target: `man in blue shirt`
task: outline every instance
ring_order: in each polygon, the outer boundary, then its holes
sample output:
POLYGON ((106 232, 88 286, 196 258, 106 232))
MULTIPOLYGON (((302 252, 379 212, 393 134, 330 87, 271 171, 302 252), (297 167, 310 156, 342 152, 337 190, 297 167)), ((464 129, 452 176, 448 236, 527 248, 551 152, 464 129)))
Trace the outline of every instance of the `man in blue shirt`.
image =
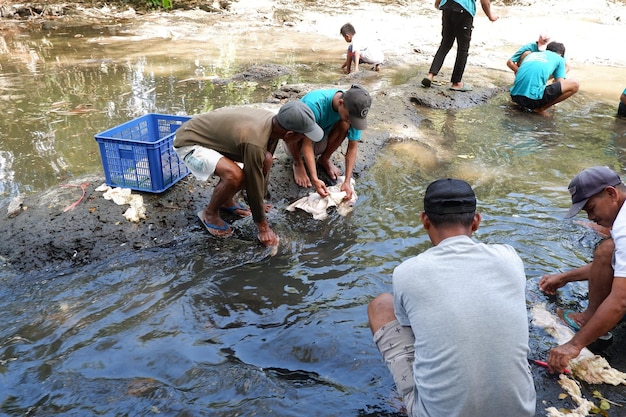
POLYGON ((524 45, 517 50, 511 57, 507 62, 507 66, 516 74, 523 60, 529 53, 543 51, 547 50, 547 45, 550 41, 550 35, 542 31, 539 36, 538 40, 524 45))
POLYGON ((544 113, 546 109, 570 97, 578 91, 579 87, 578 81, 574 79, 566 79, 565 48, 563 44, 556 42, 550 42, 547 47, 546 51, 533 52, 527 55, 516 73, 514 84, 510 90, 512 101, 527 109, 540 114, 544 113), (550 85, 546 85, 552 76, 554 80, 550 85))

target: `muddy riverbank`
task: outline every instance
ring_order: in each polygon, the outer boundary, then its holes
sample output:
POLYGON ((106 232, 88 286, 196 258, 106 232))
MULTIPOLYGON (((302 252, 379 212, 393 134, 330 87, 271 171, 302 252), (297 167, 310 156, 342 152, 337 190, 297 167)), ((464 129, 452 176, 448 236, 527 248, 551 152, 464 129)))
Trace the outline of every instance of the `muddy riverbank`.
MULTIPOLYGON (((426 91, 418 85, 439 42, 439 13, 429 4, 414 2, 353 2, 349 3, 333 1, 308 2, 263 0, 256 2, 238 1, 219 11, 193 10, 146 14, 124 8, 94 7, 81 3, 70 9, 80 12, 56 15, 8 17, 1 22, 2 31, 28 35, 29 31, 63 31, 66 26, 87 24, 103 33, 98 42, 114 44, 119 41, 157 39, 175 48, 179 39, 193 39, 202 42, 210 37, 248 36, 252 45, 265 57, 275 48, 291 48, 320 60, 336 61, 337 73, 336 86, 347 87, 354 81, 367 85, 374 99, 368 129, 364 134, 355 171, 357 181, 367 173, 386 144, 401 141, 415 141, 435 159, 447 159, 441 137, 425 135, 419 128, 423 118, 421 108, 453 109, 479 105, 505 91, 513 77, 503 64, 516 46, 528 42, 545 27, 551 27, 556 38, 566 43, 573 76, 581 79, 581 90, 591 99, 615 101, 621 92, 626 54, 622 46, 606 39, 622 39, 625 8, 619 4, 595 1, 547 2, 507 7, 493 3, 501 19, 492 25, 480 11, 476 19, 470 59, 465 79, 475 87, 471 94, 451 92, 446 87, 450 57, 440 78, 443 84, 426 91), (352 76, 341 75, 339 71, 346 43, 338 35, 339 27, 348 20, 372 33, 385 47, 388 61, 382 73, 404 70, 412 74, 394 85, 380 82, 380 75, 368 70, 352 76), (567 20, 555 21, 553 12, 556 8, 567 20)), ((4 273, 23 278, 22 282, 39 281, 109 259, 123 259, 127 254, 165 248, 176 252, 178 248, 201 240, 212 254, 221 253, 222 241, 211 238, 199 223, 195 214, 210 198, 213 182, 199 183, 190 175, 162 194, 143 193, 147 218, 137 223, 128 222, 123 216, 126 208, 104 199, 96 188, 105 181, 100 171, 92 175, 71 178, 45 191, 21 195, 10 217, 6 206, 0 207, 0 227, 7 237, 0 244, 4 273)), ((273 168, 268 200, 277 212, 308 192, 295 186, 289 160, 280 146, 273 168)), ((573 407, 570 399, 558 400, 560 390, 555 378, 540 368, 532 368, 538 392, 537 414, 542 416, 546 406, 573 407)), ((303 85, 285 86, 272 92, 264 102, 253 104, 276 110, 282 101, 298 98, 310 89, 329 86, 308 83, 303 85)), ((623 325, 615 333, 616 342, 604 353, 617 369, 626 369, 626 356, 619 341, 624 339, 623 325)), ((588 399, 595 388, 612 401, 626 402, 623 387, 584 386, 588 399)), ((235 238, 257 245, 254 224, 238 221, 235 238)), ((619 407, 613 407, 609 415, 621 415, 619 407)), ((538 329, 533 329, 533 335, 542 334, 538 329)), ((207 2, 214 8, 219 2, 207 2)), ((341 166, 341 155, 336 155, 341 166)))
MULTIPOLYGON (((254 40, 259 32, 289 32, 264 47, 303 48, 309 53, 318 49, 320 57, 337 56, 337 85, 346 87, 355 82, 367 85, 374 99, 368 129, 360 146, 356 176, 371 166, 381 146, 389 140, 415 140, 435 153, 442 152, 435 137, 425 137, 419 130, 421 106, 443 109, 463 108, 478 105, 506 90, 513 78, 503 64, 512 51, 503 47, 508 44, 523 43, 544 27, 549 15, 550 4, 494 6, 500 18, 496 23, 489 22, 480 10, 476 17, 471 53, 464 79, 475 87, 471 93, 460 93, 447 90, 448 66, 444 66, 438 84, 427 91, 419 83, 439 42, 439 12, 430 6, 411 2, 375 3, 363 2, 351 5, 349 14, 339 12, 344 5, 330 0, 318 2, 313 6, 306 2, 265 0, 258 2, 195 2, 203 8, 146 13, 125 7, 107 6, 92 2, 29 4, 3 3, 0 28, 9 37, 14 31, 26 34, 31 30, 62 31, 66 26, 86 24, 102 28, 103 42, 114 43, 118 39, 141 41, 158 37, 175 46, 177 39, 202 39, 248 33, 254 40), (377 80, 378 74, 368 70, 346 76, 338 71, 346 43, 338 35, 338 28, 348 19, 383 44, 387 61, 382 71, 407 70, 415 75, 398 85, 385 85, 377 80), (524 34, 504 28, 525 26, 524 34), (319 40, 316 44, 308 44, 312 36, 319 40), (34 11, 29 15, 23 11, 29 8, 34 11)), ((43 198, 37 195, 21 195, 23 209, 19 216, 2 216, 0 224, 13 237, 0 245, 0 254, 8 265, 20 272, 93 262, 118 250, 174 244, 185 230, 203 231, 196 226, 195 211, 207 202, 212 184, 199 184, 190 176, 162 195, 145 197, 148 219, 142 224, 119 223, 119 209, 93 191, 104 179, 73 178, 70 186, 88 182, 83 201, 74 209, 64 213, 62 209, 81 195, 80 188, 60 186, 47 192, 43 198)), ((611 78, 612 68, 622 65, 626 53, 605 49, 605 43, 595 42, 591 48, 588 37, 581 36, 580 28, 591 25, 597 33, 617 34, 622 27, 624 8, 617 3, 609 7, 598 1, 577 2, 568 5, 567 20, 549 23, 555 38, 572 45, 568 54, 573 76, 588 77, 590 82, 581 81, 581 90, 597 86, 598 67, 592 75, 586 70, 588 63, 600 61, 608 65, 609 71, 603 78, 605 82, 596 92, 600 95, 615 94, 611 78)), ((306 193, 293 185, 289 160, 279 151, 272 174, 271 196, 274 203, 285 204, 306 193)), ((268 95, 266 102, 258 105, 276 109, 281 102, 300 96, 317 85, 300 85, 291 91, 285 87, 268 95)))
MULTIPOLYGON (((126 251, 182 244, 192 233, 206 235, 206 230, 199 223, 195 213, 208 203, 214 182, 200 183, 191 174, 161 194, 142 193, 146 210, 146 219, 136 223, 129 222, 122 216, 128 207, 102 198, 104 193, 94 190, 104 183, 104 175, 95 175, 83 178, 75 178, 41 194, 20 196, 0 219, 0 228, 7 231, 10 238, 0 242, 0 253, 7 267, 20 273, 37 275, 50 270, 82 265, 118 255, 126 251), (68 209, 74 202, 81 200, 75 207, 68 209)), ((495 87, 478 89, 468 96, 438 88, 427 90, 419 87, 419 79, 395 88, 386 88, 374 94, 372 110, 369 117, 369 127, 360 144, 355 174, 356 178, 372 166, 382 146, 389 141, 409 140, 418 136, 417 127, 420 121, 419 106, 426 104, 436 108, 480 104, 502 90, 495 87)), ((283 147, 279 145, 271 173, 268 201, 279 210, 311 191, 299 188, 294 184, 290 158, 285 153, 283 147)), ((299 98, 311 89, 331 87, 327 85, 291 85, 273 93, 266 102, 254 105, 275 110, 286 101, 299 98)), ((238 231, 239 237, 250 240, 252 244, 258 244, 253 224, 238 231)), ((432 151, 437 152, 438 146, 436 137, 423 141, 432 151)), ((343 166, 342 156, 337 154, 336 165, 343 166)))

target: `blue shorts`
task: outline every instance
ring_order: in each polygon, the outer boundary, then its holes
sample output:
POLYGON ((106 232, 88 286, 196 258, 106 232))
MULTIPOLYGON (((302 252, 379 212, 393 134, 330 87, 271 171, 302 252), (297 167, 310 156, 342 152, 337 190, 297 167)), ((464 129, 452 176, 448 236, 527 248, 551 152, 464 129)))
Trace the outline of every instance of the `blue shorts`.
POLYGON ((533 110, 554 102, 562 95, 562 90, 560 82, 554 82, 546 87, 542 98, 538 100, 528 98, 528 97, 519 95, 511 96, 512 101, 525 108, 533 110))

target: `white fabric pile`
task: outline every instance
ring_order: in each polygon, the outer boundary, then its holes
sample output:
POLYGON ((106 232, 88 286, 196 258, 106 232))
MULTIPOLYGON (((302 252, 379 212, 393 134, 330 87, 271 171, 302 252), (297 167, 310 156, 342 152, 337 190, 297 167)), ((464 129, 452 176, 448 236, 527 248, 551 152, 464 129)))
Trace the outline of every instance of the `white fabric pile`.
POLYGON ((337 207, 337 211, 340 215, 344 216, 353 210, 353 207, 356 202, 358 197, 354 189, 355 181, 351 178, 352 196, 349 201, 344 201, 346 193, 341 191, 341 187, 345 180, 345 176, 338 176, 336 185, 328 187, 329 195, 323 198, 315 191, 310 193, 308 197, 303 197, 287 207, 286 210, 293 211, 300 209, 308 213, 312 214, 313 218, 317 220, 325 220, 328 216, 328 208, 333 207, 337 207))
MULTIPOLYGON (((594 354, 588 348, 583 348, 578 356, 569 363, 573 376, 588 383, 593 384, 607 383, 615 386, 626 383, 626 374, 611 367, 605 358, 594 354)), ((559 345, 567 342, 573 337, 574 333, 572 329, 563 323, 559 317, 547 311, 545 304, 535 304, 531 310, 533 324, 546 330, 546 332, 555 338, 559 345)), ((578 382, 562 374, 559 378, 559 384, 570 396, 578 404, 577 408, 567 413, 560 411, 553 406, 546 409, 548 417, 581 417, 588 416, 590 411, 594 407, 594 403, 583 397, 578 382)))
POLYGON ((579 383, 576 381, 562 374, 559 376, 559 384, 570 396, 578 406, 577 408, 566 413, 559 410, 555 407, 550 407, 546 409, 548 417, 584 417, 588 416, 590 411, 595 407, 595 404, 582 396, 579 383))
POLYGON ((144 205, 143 198, 141 195, 131 193, 131 189, 118 187, 113 188, 104 184, 95 189, 96 191, 103 192, 103 197, 107 200, 112 200, 115 204, 120 205, 128 204, 130 206, 123 215, 128 220, 132 222, 138 222, 142 219, 146 219, 146 209, 144 205))

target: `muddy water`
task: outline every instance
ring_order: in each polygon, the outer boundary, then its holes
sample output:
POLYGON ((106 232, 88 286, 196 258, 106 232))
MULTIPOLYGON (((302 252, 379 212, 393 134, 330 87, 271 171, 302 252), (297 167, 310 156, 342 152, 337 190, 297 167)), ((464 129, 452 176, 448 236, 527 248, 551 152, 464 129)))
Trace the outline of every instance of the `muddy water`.
MULTIPOLYGON (((247 243, 226 241, 220 253, 209 253, 202 247, 138 252, 62 276, 44 274, 35 282, 6 277, 0 287, 0 411, 7 415, 146 415, 159 413, 174 416, 397 416, 397 404, 389 377, 373 345, 366 318, 366 303, 376 294, 390 289, 390 273, 399 262, 430 247, 417 219, 425 186, 439 176, 461 176, 474 184, 485 220, 476 237, 485 242, 507 242, 517 248, 527 267, 529 303, 550 301, 535 291, 540 275, 578 265, 588 259, 597 238, 589 229, 561 219, 567 203, 566 183, 581 168, 591 164, 626 165, 624 123, 614 119, 615 105, 610 94, 585 91, 557 107, 552 118, 530 117, 510 108, 506 94, 483 106, 460 111, 420 110, 422 135, 444 138, 442 149, 433 150, 414 142, 388 145, 374 168, 359 178, 359 203, 352 215, 319 222, 299 214, 275 212, 272 222, 285 241, 277 257, 266 259, 247 243)), ((124 42, 124 26, 56 30, 43 37, 4 37, 1 67, 0 193, 4 202, 19 193, 38 192, 72 177, 100 171, 101 165, 93 134, 148 112, 194 114, 226 105, 263 101, 280 82, 335 82, 338 56, 313 47, 321 38, 305 33, 310 48, 297 49, 289 42, 258 34, 252 43, 233 35, 230 41, 168 45, 167 40, 124 42), (268 82, 215 85, 210 78, 230 76, 253 63, 280 62, 294 69, 293 74, 268 82)), ((365 81, 372 90, 410 78, 412 69, 400 69, 365 81)), ((562 291, 561 303, 584 303, 585 286, 575 284, 562 291)), ((533 353, 543 358, 551 343, 538 329, 531 329, 533 353)), ((346 46, 326 39, 327 45, 346 46)))

